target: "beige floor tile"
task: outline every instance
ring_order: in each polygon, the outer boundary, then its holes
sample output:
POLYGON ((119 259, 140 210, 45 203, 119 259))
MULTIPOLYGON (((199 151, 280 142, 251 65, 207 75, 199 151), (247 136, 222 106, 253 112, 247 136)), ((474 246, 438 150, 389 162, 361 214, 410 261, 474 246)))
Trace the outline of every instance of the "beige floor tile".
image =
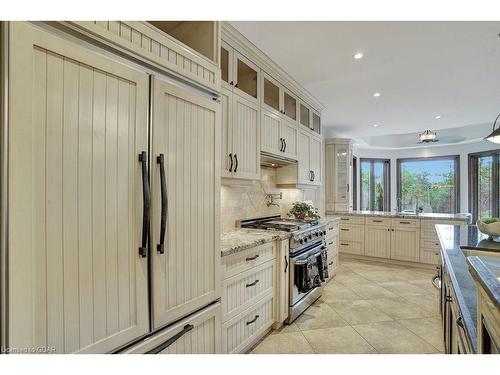
POLYGON ((371 282, 371 284, 365 284, 349 285, 349 288, 353 290, 356 294, 360 296, 364 299, 389 298, 395 298, 399 297, 399 296, 386 289, 380 285, 375 283, 371 282))
POLYGON ((431 277, 429 277, 425 279, 415 280, 409 280, 408 282, 413 285, 417 286, 423 292, 420 294, 439 295, 439 291, 433 285, 431 279, 431 277))
POLYGON ((294 321, 292 324, 288 325, 289 324, 284 324, 283 326, 276 330, 274 330, 270 333, 273 334, 288 333, 292 332, 296 332, 300 331, 300 330, 294 321))
POLYGON ((444 344, 442 326, 442 322, 440 318, 423 318, 421 319, 417 319, 399 320, 398 322, 414 333, 427 342, 432 345, 441 352, 444 352, 444 344))
POLYGON ((420 353, 435 353, 439 351, 436 348, 406 328, 402 325, 395 321, 386 322, 370 323, 362 325, 356 325, 352 327, 371 345, 380 353, 388 354, 395 353, 407 354, 420 353))
POLYGON ((377 283, 384 282, 399 281, 403 281, 407 280, 407 276, 400 270, 369 270, 357 273, 362 277, 377 283))
POLYGON ((311 306, 301 315, 294 322, 301 331, 313 329, 328 328, 344 326, 349 324, 336 312, 327 304, 320 300, 311 306))
POLYGON ((301 332, 292 332, 288 333, 282 333, 274 335, 269 335, 251 351, 251 354, 310 354, 314 353, 312 348, 301 332))
POLYGON ((375 351, 351 326, 347 326, 343 327, 340 327, 324 329, 302 331, 305 337, 312 347, 315 353, 330 354, 362 354, 375 353, 375 351))
POLYGON ((379 285, 395 294, 400 296, 417 295, 425 293, 425 289, 419 286, 410 283, 405 281, 391 281, 389 282, 379 282, 379 285))
POLYGON ((414 295, 404 296, 403 298, 408 301, 418 306, 430 314, 427 316, 435 316, 440 315, 439 295, 428 294, 426 295, 414 295))
POLYGON ((347 286, 361 284, 366 284, 373 283, 373 282, 355 273, 354 272, 349 274, 349 273, 340 272, 335 276, 334 280, 338 282, 347 286))
POLYGON ((390 316, 384 313, 376 308, 368 302, 363 300, 359 300, 355 301, 346 301, 335 303, 329 305, 345 320, 350 324, 357 324, 373 322, 388 321, 393 320, 390 316))
POLYGON ((341 284, 335 280, 335 282, 331 282, 326 285, 323 291, 322 295, 321 300, 325 302, 336 302, 346 300, 358 300, 362 298, 356 294, 353 290, 343 284, 341 284))
POLYGON ((418 306, 412 303, 401 297, 397 298, 384 298, 378 299, 368 300, 368 302, 378 309, 385 313, 394 319, 403 319, 420 318, 429 317, 430 313, 422 309, 418 306))

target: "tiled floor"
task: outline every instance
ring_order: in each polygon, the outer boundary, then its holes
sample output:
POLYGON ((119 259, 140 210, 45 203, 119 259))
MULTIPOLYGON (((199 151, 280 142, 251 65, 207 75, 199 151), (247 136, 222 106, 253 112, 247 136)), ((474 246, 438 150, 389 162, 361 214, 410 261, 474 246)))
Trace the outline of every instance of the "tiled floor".
POLYGON ((346 353, 439 353, 443 351, 438 292, 431 284, 431 279, 436 271, 383 263, 345 259, 338 268, 336 277, 326 285, 322 297, 292 324, 270 334, 250 352, 261 354, 270 353, 346 353))

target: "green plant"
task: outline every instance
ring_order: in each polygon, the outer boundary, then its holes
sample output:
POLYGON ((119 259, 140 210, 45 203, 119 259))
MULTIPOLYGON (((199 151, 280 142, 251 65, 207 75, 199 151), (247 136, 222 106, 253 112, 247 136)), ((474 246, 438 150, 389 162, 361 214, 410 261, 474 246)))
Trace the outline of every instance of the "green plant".
POLYGON ((298 201, 294 202, 290 211, 288 214, 289 217, 294 217, 298 219, 319 219, 320 217, 316 208, 307 202, 298 201))

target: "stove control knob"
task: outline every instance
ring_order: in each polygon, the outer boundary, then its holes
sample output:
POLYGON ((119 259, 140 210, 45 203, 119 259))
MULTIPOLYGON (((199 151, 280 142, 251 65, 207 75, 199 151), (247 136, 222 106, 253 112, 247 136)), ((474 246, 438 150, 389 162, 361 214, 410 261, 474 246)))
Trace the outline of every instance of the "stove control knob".
POLYGON ((308 240, 308 238, 306 237, 304 237, 304 242, 307 242, 308 240))
POLYGON ((324 229, 323 234, 324 235, 326 235, 326 231, 324 229))
POLYGON ((299 242, 301 243, 299 244, 301 244, 305 243, 304 242, 303 238, 302 240, 301 238, 299 242))
POLYGON ((312 234, 309 234, 308 237, 310 239, 312 239, 312 234))

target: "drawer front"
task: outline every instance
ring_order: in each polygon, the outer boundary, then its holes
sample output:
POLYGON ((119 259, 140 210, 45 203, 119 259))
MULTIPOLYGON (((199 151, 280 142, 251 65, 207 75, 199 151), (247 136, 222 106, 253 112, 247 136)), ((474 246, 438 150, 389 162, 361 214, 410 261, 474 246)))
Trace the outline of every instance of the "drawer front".
POLYGON ((271 294, 260 301, 253 307, 240 314, 222 325, 222 347, 223 353, 242 353, 249 348, 255 339, 269 328, 274 322, 274 296, 271 294))
POLYGON ((435 232, 435 226, 436 224, 455 225, 467 225, 466 221, 454 220, 440 220, 442 221, 436 220, 430 220, 422 219, 421 222, 421 227, 426 230, 428 230, 432 232, 435 232))
POLYGON ((216 354, 221 353, 221 303, 211 305, 189 317, 159 332, 134 346, 128 348, 120 353, 133 354, 142 354, 154 352, 156 354, 216 354))
POLYGON ((438 265, 440 261, 440 258, 439 249, 425 248, 421 248, 420 251, 420 262, 423 263, 429 264, 438 265))
POLYGON ((274 293, 275 287, 275 261, 271 260, 247 271, 236 275, 223 281, 222 286, 222 318, 223 322, 227 321, 250 307, 265 295, 270 293, 274 293))
POLYGON ((339 243, 339 252, 342 253, 352 254, 359 255, 364 255, 364 245, 362 242, 358 241, 344 241, 340 240, 339 243))
POLYGON ((333 236, 335 237, 327 238, 326 237, 326 242, 327 250, 333 249, 337 249, 338 247, 339 237, 337 236, 333 236))
POLYGON ((418 219, 401 219, 393 218, 391 222, 391 225, 394 227, 419 227, 420 225, 420 220, 418 219))
POLYGON ((358 225, 340 225, 339 235, 340 239, 340 241, 361 240, 364 238, 364 226, 358 225))
POLYGON ((423 239, 421 239, 420 243, 422 248, 431 249, 436 250, 438 253, 441 247, 440 246, 439 240, 436 239, 436 240, 425 238, 423 239))
POLYGON ((339 223, 337 222, 333 223, 331 223, 326 226, 326 235, 327 239, 329 237, 338 235, 339 231, 339 223))
POLYGON ((224 279, 231 277, 239 273, 247 271, 251 268, 264 263, 276 257, 276 243, 274 241, 257 246, 222 258, 222 270, 224 279))
POLYGON ((340 220, 340 224, 354 224, 363 225, 365 222, 365 217, 363 216, 341 216, 340 220))
POLYGON ((366 217, 366 225, 379 226, 390 226, 391 224, 391 220, 390 218, 374 217, 366 217))

